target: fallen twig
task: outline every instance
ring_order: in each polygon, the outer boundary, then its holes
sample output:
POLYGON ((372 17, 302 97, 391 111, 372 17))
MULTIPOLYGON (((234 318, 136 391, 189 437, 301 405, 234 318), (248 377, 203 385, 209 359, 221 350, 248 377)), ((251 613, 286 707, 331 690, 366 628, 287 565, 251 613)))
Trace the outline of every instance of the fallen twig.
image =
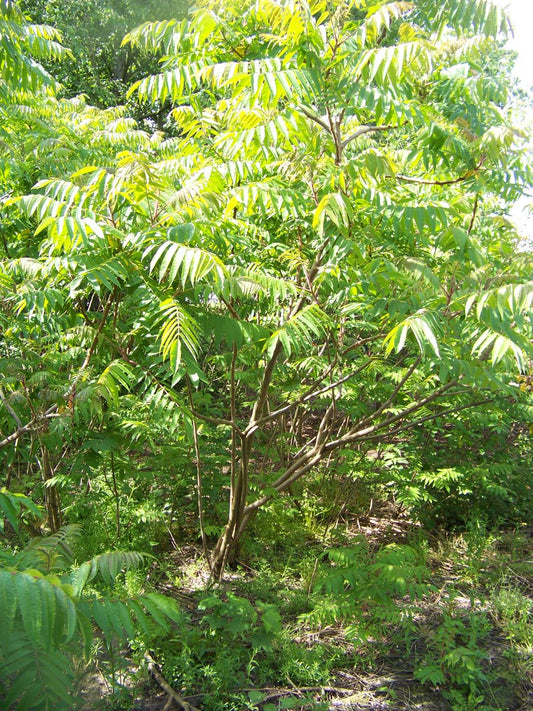
MULTIPOLYGON (((164 678, 159 671, 157 664, 153 658, 148 653, 144 653, 144 657, 147 662, 149 672, 161 687, 168 695, 171 700, 183 711, 198 711, 200 710, 189 703, 178 694, 177 693, 164 678)), ((167 703, 166 708, 170 705, 167 703)))
POLYGON ((343 695, 350 695, 354 693, 354 689, 328 686, 317 686, 299 687, 294 685, 292 688, 287 687, 283 688, 268 687, 258 688, 243 688, 231 691, 235 694, 239 693, 260 692, 268 695, 262 701, 262 703, 269 700, 283 696, 299 693, 303 694, 308 693, 315 693, 343 695))

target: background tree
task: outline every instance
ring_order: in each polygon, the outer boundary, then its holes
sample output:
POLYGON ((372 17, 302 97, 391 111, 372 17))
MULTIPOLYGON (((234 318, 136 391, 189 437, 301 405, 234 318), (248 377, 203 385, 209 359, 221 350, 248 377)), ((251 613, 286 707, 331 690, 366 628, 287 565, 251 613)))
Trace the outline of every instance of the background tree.
POLYGON ((177 1, 172 0, 158 1, 123 0, 98 2, 94 0, 68 0, 64 3, 57 0, 22 0, 20 6, 34 21, 51 25, 62 33, 65 45, 71 49, 72 57, 55 70, 55 76, 62 83, 64 95, 70 98, 79 94, 86 94, 88 102, 102 108, 126 103, 126 93, 131 82, 156 68, 153 60, 129 48, 121 49, 121 41, 126 33, 148 19, 155 21, 186 16, 188 4, 186 0, 177 1))
MULTIPOLYGON (((65 350, 62 335, 76 328, 76 316, 61 309, 64 302, 58 290, 31 283, 31 274, 39 273, 39 245, 25 221, 16 216, 1 223, 3 240, 0 363, 1 438, 6 486, 11 486, 13 477, 19 479, 16 486, 21 487, 19 466, 36 467, 42 481, 48 526, 54 533, 41 537, 39 525, 43 517, 42 509, 26 496, 0 489, 0 614, 3 632, 0 647, 0 702, 3 708, 67 709, 76 706, 74 660, 91 657, 94 627, 99 629, 109 653, 117 638, 136 637, 141 627, 148 636, 155 630, 170 631, 170 624, 183 621, 174 602, 154 593, 126 597, 84 590, 98 576, 110 592, 121 572, 137 569, 145 560, 144 554, 110 552, 76 565, 73 543, 81 536, 79 526, 61 526, 61 504, 53 477, 57 460, 64 457, 72 442, 72 429, 61 416, 66 400, 73 397, 76 383, 65 350), (46 322, 43 317, 52 304, 58 318, 46 322), (17 321, 17 304, 28 317, 17 321), (12 432, 4 438, 5 426, 12 432)), ((44 169, 48 174, 78 165, 74 155, 102 157, 106 141, 101 139, 105 121, 92 131, 91 119, 98 113, 78 101, 58 101, 54 93, 60 86, 38 61, 58 60, 67 56, 58 31, 49 26, 29 24, 15 3, 0 3, 0 111, 2 115, 2 141, 9 156, 1 162, 1 190, 8 194, 21 191, 44 169), (89 131, 91 140, 83 142, 89 131), (53 160, 48 154, 53 146, 53 160)), ((34 479, 30 485, 36 495, 41 493, 34 479)), ((91 348, 84 359, 90 361, 91 348)))

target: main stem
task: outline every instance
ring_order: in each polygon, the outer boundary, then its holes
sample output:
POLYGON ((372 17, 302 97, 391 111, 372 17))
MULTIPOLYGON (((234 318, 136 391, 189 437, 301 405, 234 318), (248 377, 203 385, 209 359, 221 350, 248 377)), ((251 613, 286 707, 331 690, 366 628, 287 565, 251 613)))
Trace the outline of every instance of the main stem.
MULTIPOLYGON (((215 579, 221 579, 227 565, 234 558, 240 538, 246 529, 252 516, 255 512, 247 506, 250 486, 249 477, 250 458, 255 435, 261 424, 261 420, 267 403, 269 391, 276 366, 283 349, 282 344, 278 341, 266 364, 257 397, 248 423, 245 429, 240 432, 236 426, 236 397, 235 370, 236 354, 234 350, 232 362, 230 384, 231 414, 233 428, 231 452, 231 484, 228 520, 222 534, 217 542, 210 561, 212 574, 215 579)), ((315 278, 321 262, 324 245, 318 253, 307 277, 311 284, 315 278)), ((292 307, 289 317, 293 316, 300 311, 305 301, 302 296, 292 307)))

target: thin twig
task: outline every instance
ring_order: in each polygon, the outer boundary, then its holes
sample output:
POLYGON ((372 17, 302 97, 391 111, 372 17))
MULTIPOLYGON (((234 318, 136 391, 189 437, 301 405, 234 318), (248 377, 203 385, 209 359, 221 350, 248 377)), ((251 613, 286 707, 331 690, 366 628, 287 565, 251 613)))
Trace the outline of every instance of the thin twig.
POLYGON ((404 175, 397 173, 393 177, 400 181, 423 185, 438 186, 444 186, 456 184, 470 179, 476 176, 477 169, 469 171, 465 174, 459 177, 442 180, 433 180, 404 175))
POLYGON ((36 426, 49 419, 60 416, 57 412, 57 405, 53 404, 43 415, 37 416, 2 440, 0 440, 0 449, 1 449, 17 440, 25 433, 32 430, 36 426))
POLYGON ((468 234, 471 234, 474 226, 478 208, 479 198, 479 194, 476 194, 473 207, 471 219, 469 224, 468 231, 467 229, 468 234))
POLYGON ((274 695, 278 697, 284 695, 291 694, 296 691, 300 693, 308 693, 317 692, 330 694, 347 695, 354 695, 354 689, 341 687, 323 686, 314 686, 300 687, 293 685, 293 688, 277 688, 273 687, 253 688, 244 688, 232 690, 232 694, 256 692, 274 695))
MULTIPOLYGON (((487 398, 482 400, 476 401, 460 406, 446 409, 426 416, 417 420, 412 421, 406 424, 399 426, 383 435, 383 434, 376 435, 377 438, 390 437, 395 435, 403 431, 417 427, 423 423, 437 419, 449 414, 454 414, 464 410, 473 408, 493 402, 493 398, 487 398)), ((373 439, 373 436, 369 436, 368 439, 373 439)))
POLYGON ((250 423, 244 432, 245 435, 248 434, 249 428, 257 429, 260 426, 275 419, 281 415, 284 414, 301 405, 314 400, 351 379, 364 370, 375 359, 369 358, 358 368, 346 375, 331 383, 319 390, 312 390, 319 382, 324 380, 331 371, 330 366, 325 372, 301 397, 296 400, 281 407, 256 421, 250 423))

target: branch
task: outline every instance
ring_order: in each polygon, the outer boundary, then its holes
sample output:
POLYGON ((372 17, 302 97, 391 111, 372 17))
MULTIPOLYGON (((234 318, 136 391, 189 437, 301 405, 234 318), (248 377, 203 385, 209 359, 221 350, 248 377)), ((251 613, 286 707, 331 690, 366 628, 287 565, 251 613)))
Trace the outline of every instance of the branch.
MULTIPOLYGON (((270 385, 272 380, 275 367, 283 348, 280 340, 278 340, 271 357, 265 368, 258 396, 253 407, 249 422, 243 433, 244 440, 249 440, 257 429, 257 422, 261 420, 264 407, 267 401, 270 385)), ((320 248, 312 265, 308 273, 308 279, 313 282, 318 272, 326 245, 325 241, 320 248)), ((301 309, 305 301, 305 297, 301 296, 296 302, 290 310, 289 319, 295 316, 301 309)))
POLYGON ((393 391, 389 397, 379 408, 359 422, 359 426, 370 422, 380 415, 394 400, 407 381, 414 372, 421 361, 421 356, 419 356, 412 365, 393 391))
POLYGON ((221 300, 225 305, 231 314, 233 318, 237 319, 238 320, 242 320, 239 315, 234 308, 232 304, 225 299, 222 295, 218 295, 221 300))
MULTIPOLYGON (((17 423, 17 430, 7 437, 0 441, 0 449, 15 441, 25 433, 31 430, 40 423, 57 415, 58 405, 54 404, 43 414, 35 417, 23 426, 20 421, 11 409, 4 397, 0 396, 4 404, 17 423)), ((68 389, 63 395, 63 399, 67 400, 72 396, 75 391, 76 387, 89 363, 92 356, 95 350, 106 320, 108 314, 114 299, 116 289, 114 289, 110 296, 102 314, 102 318, 98 328, 82 365, 68 389)))
POLYGON ((14 419, 18 429, 22 429, 22 424, 16 413, 11 406, 6 398, 2 388, 0 386, 0 399, 13 419, 14 419))
MULTIPOLYGON (((398 427, 385 434, 377 435, 375 437, 383 438, 395 435, 401 432, 418 426, 428 421, 438 419, 449 414, 454 414, 463 410, 476 407, 493 402, 493 398, 485 398, 485 399, 477 401, 453 408, 449 408, 413 421, 398 427)), ((372 436, 367 439, 374 439, 374 437, 372 436)))
POLYGON ((476 169, 468 172, 464 175, 456 178, 444 180, 432 180, 408 176, 401 174, 395 174, 394 177, 398 180, 405 182, 435 186, 445 186, 459 183, 468 180, 476 175, 476 169))
MULTIPOLYGON (((405 182, 427 185, 442 186, 456 184, 468 180, 476 176, 476 174, 481 168, 484 162, 483 158, 475 167, 475 168, 468 171, 460 177, 443 180, 433 180, 408 176, 401 174, 396 174, 392 177, 405 182)), ((476 207, 477 205, 477 197, 476 199, 476 207)))
MULTIPOLYGON (((280 689, 271 687, 255 688, 246 688, 233 690, 232 693, 245 693, 254 691, 273 694, 272 698, 278 697, 285 694, 291 694, 296 691, 304 693, 311 692, 322 692, 332 694, 354 695, 354 689, 341 687, 322 686, 294 687, 290 688, 284 688, 280 689)), ((265 699, 263 699, 264 704, 265 699)))
POLYGON ((329 133, 331 133, 331 130, 327 123, 304 107, 300 106, 301 112, 308 118, 319 125, 322 128, 329 133))
MULTIPOLYGON (((234 422, 230 420, 224 418, 209 416, 199 412, 195 410, 191 414, 201 420, 218 426, 219 425, 226 426, 232 429, 237 435, 242 436, 242 432, 238 425, 234 422)), ((162 387, 168 392, 169 392, 167 388, 158 381, 158 384, 162 387)), ((179 403, 176 399, 175 402, 179 403)))
MULTIPOLYGON (((277 493, 281 493, 291 486, 295 482, 322 460, 324 456, 324 446, 318 449, 314 448, 299 458, 280 478, 272 485, 268 488, 275 489, 277 493)), ((254 512, 273 498, 273 494, 269 493, 264 495, 247 506, 245 510, 245 515, 249 517, 254 512)))
MULTIPOLYGON (((413 413, 440 397, 457 384, 453 382, 443 386, 427 397, 423 398, 401 412, 388 418, 381 423, 375 424, 361 430, 361 424, 368 422, 369 418, 363 420, 342 436, 323 444, 318 441, 306 452, 300 455, 278 478, 269 488, 275 489, 278 494, 284 491, 322 460, 325 455, 342 448, 358 440, 367 440, 384 439, 391 434, 401 430, 410 429, 430 419, 436 419, 448 413, 447 410, 410 422, 388 433, 378 433, 384 428, 396 422, 403 420, 413 413)), ((250 516, 256 510, 273 498, 273 494, 266 494, 251 503, 246 508, 246 514, 250 516)), ((470 404, 451 409, 453 412, 480 405, 480 400, 470 404)), ((412 367, 402 381, 402 385, 406 381, 413 369, 412 367)), ((384 410, 383 404, 374 415, 384 410)))
MULTIPOLYGON (((235 374, 238 352, 236 344, 234 342, 230 372, 230 415, 232 423, 235 423, 237 418, 236 391, 236 381, 235 374)), ((231 501, 233 499, 236 483, 237 444, 237 433, 234 427, 231 433, 231 451, 230 474, 230 481, 231 501)), ((239 434, 241 440, 243 435, 239 434)))
POLYGON ((116 294, 116 287, 114 287, 113 291, 112 291, 102 313, 102 317, 95 335, 83 363, 82 364, 68 391, 64 394, 64 398, 67 399, 74 393, 77 385, 83 376, 85 370, 88 366, 94 352, 108 316, 116 294))
POLYGON ((249 423, 243 434, 245 437, 249 437, 257 429, 256 422, 260 419, 268 397, 268 393, 277 361, 281 353, 282 349, 281 341, 278 340, 271 356, 265 368, 259 394, 253 408, 249 423))
MULTIPOLYGON (((456 381, 443 386, 427 397, 417 401, 401 412, 386 419, 382 422, 363 429, 357 429, 357 426, 350 430, 341 437, 326 444, 324 449, 329 452, 344 446, 359 439, 364 439, 375 438, 375 433, 384 428, 401 420, 403 420, 411 414, 437 399, 444 394, 450 389, 456 385, 456 381)), ((413 423, 409 423, 408 427, 413 426, 413 423)), ((358 423, 359 427, 363 423, 358 423)))
MULTIPOLYGON (((174 392, 161 381, 150 369, 143 365, 141 365, 135 360, 118 344, 110 339, 106 339, 109 344, 125 361, 131 365, 141 369, 150 378, 153 383, 164 391, 173 402, 182 407, 184 406, 179 400, 174 392)), ((217 417, 205 415, 195 411, 191 411, 191 414, 201 420, 217 425, 223 425, 231 428, 240 435, 242 434, 240 429, 233 421, 217 417)))
POLYGON ((389 130, 396 128, 399 126, 387 125, 375 126, 365 125, 361 125, 356 131, 341 142, 342 149, 344 149, 348 144, 362 135, 368 133, 389 130))
POLYGON ((335 410, 335 400, 333 399, 332 403, 328 407, 319 425, 316 436, 315 441, 315 448, 321 448, 323 442, 329 435, 329 425, 334 414, 335 410))
MULTIPOLYGON (((211 573, 212 573, 205 527, 203 503, 203 490, 202 469, 199 443, 197 421, 193 416, 192 421, 194 448, 196 464, 197 494, 197 501, 200 531, 204 555, 211 573)), ((187 388, 191 410, 193 412, 193 397, 191 384, 189 376, 186 376, 187 388)))
POLYGON ((473 229, 477 213, 479 200, 479 194, 476 194, 473 207, 471 219, 469 224, 468 231, 467 231, 469 235, 471 234, 473 229))
POLYGON ((58 416, 57 413, 58 406, 54 404, 44 414, 34 418, 24 425, 17 428, 17 430, 2 440, 0 440, 0 449, 1 449, 15 441, 21 436, 27 432, 30 431, 42 421, 58 416))
MULTIPOLYGON (((279 698, 284 695, 294 694, 296 692, 302 693, 317 692, 349 696, 354 694, 354 689, 341 687, 323 686, 295 687, 294 685, 290 688, 284 688, 266 687, 242 688, 231 690, 233 694, 256 692, 270 694, 261 701, 264 703, 269 699, 279 698)), ((205 692, 201 692, 187 697, 187 699, 199 699, 209 695, 205 692)))
POLYGON ((375 359, 370 357, 360 367, 319 390, 314 389, 331 373, 331 368, 328 368, 306 392, 298 399, 281 407, 256 421, 250 423, 244 432, 245 436, 248 432, 248 427, 252 427, 255 429, 264 424, 271 421, 284 414, 301 405, 311 401, 346 382, 360 373, 375 359))
MULTIPOLYGON (((283 347, 279 339, 265 368, 258 396, 253 407, 249 422, 243 433, 245 439, 249 439, 257 429, 257 423, 261 418, 267 399, 276 364, 283 349, 283 347)), ((309 272, 309 280, 312 282, 316 276, 325 246, 325 243, 320 249, 309 272)), ((299 298, 290 311, 289 318, 294 317, 301 309, 306 299, 303 297, 299 298)))

